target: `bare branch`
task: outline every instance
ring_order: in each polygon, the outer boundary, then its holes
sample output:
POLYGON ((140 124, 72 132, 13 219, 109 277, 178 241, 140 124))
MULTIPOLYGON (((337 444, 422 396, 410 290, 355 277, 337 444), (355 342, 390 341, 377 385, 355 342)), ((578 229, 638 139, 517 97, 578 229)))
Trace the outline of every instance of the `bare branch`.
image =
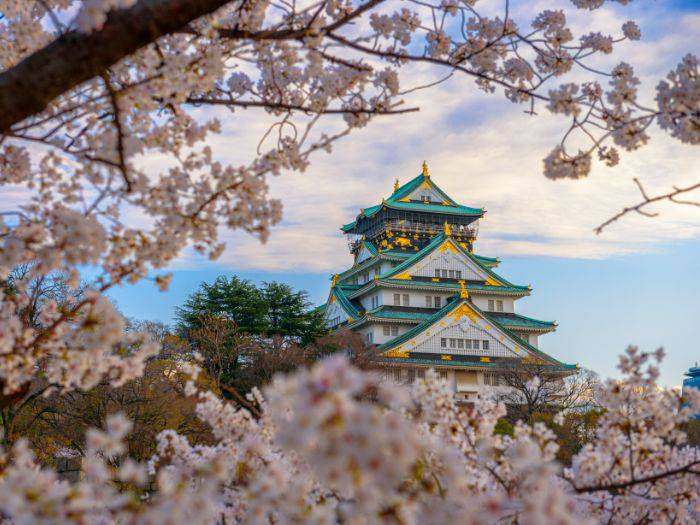
POLYGON ((606 227, 628 214, 634 212, 647 217, 654 217, 658 215, 658 212, 649 212, 643 209, 653 203, 667 200, 674 203, 700 207, 700 202, 688 200, 680 200, 676 198, 679 195, 691 192, 700 189, 700 182, 691 185, 686 187, 680 187, 674 186, 673 191, 655 196, 650 197, 638 179, 634 177, 634 181, 641 193, 643 200, 635 205, 626 207, 594 229, 596 234, 601 234, 606 227))

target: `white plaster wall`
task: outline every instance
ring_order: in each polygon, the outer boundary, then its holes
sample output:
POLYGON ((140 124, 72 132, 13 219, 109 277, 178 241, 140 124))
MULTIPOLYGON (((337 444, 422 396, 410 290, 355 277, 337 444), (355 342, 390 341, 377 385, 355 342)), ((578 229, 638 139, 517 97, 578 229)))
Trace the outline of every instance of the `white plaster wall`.
POLYGON ((372 323, 373 329, 375 334, 374 336, 376 344, 381 344, 389 341, 399 336, 407 331, 415 325, 408 325, 392 323, 372 323), (396 327, 398 330, 398 334, 385 336, 383 331, 384 326, 392 327, 396 327))
POLYGON ((441 297, 441 308, 445 305, 448 298, 454 296, 454 294, 450 293, 426 291, 424 292, 410 291, 388 288, 382 288, 383 300, 383 304, 393 306, 394 304, 394 294, 396 293, 401 295, 401 306, 404 306, 403 301, 403 294, 409 294, 409 305, 407 306, 425 308, 426 306, 426 295, 433 297, 437 296, 441 297))
POLYGON ((435 251, 427 258, 417 263, 415 271, 411 271, 412 274, 427 277, 435 277, 435 269, 456 270, 461 271, 461 279, 470 280, 485 280, 487 276, 482 270, 471 264, 467 261, 463 255, 457 255, 449 251, 442 254, 435 251))
POLYGON ((448 326, 444 328, 439 328, 439 326, 434 326, 430 336, 423 342, 410 348, 411 351, 439 354, 470 355, 501 357, 512 357, 516 355, 502 342, 488 331, 484 330, 470 322, 463 322, 458 324, 448 326), (480 340, 479 349, 452 347, 450 346, 449 338, 460 339, 480 340), (484 339, 489 341, 488 349, 484 351, 483 346, 484 339), (445 348, 441 346, 441 338, 447 339, 445 348))
POLYGON ((474 304, 478 307, 484 311, 490 311, 488 308, 488 303, 489 299, 494 300, 494 307, 493 311, 497 312, 496 307, 496 301, 501 300, 503 301, 503 313, 515 313, 515 308, 514 306, 515 302, 514 298, 498 296, 478 295, 472 294, 471 297, 474 304))
POLYGON ((379 302, 378 307, 385 303, 382 302, 384 298, 383 294, 375 289, 372 293, 364 295, 359 299, 362 305, 364 310, 367 311, 377 307, 377 306, 372 307, 372 297, 378 297, 379 302))

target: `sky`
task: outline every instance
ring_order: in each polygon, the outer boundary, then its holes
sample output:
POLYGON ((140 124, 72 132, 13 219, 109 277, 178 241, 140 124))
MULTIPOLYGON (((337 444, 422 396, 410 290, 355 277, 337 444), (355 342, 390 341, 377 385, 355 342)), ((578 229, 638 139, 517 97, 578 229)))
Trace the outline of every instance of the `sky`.
MULTIPOLYGON (((542 174, 542 160, 559 141, 568 123, 542 109, 537 117, 529 116, 501 96, 481 93, 470 79, 453 77, 450 81, 406 96, 406 106, 419 106, 421 111, 401 116, 379 118, 335 145, 331 154, 319 153, 305 173, 283 174, 270 180, 271 194, 284 202, 284 218, 265 245, 241 232, 222 232, 228 248, 214 264, 188 250, 169 267, 174 276, 170 291, 160 294, 149 281, 125 286, 110 294, 126 316, 172 322, 175 309, 201 283, 222 275, 238 275, 256 282, 277 280, 308 291, 313 304, 325 302, 331 274, 346 269, 352 262, 339 226, 353 220, 360 209, 380 202, 391 193, 396 177, 402 184, 418 174, 425 159, 434 180, 459 203, 488 209, 481 223, 476 253, 502 258, 498 272, 513 283, 533 285, 533 296, 517 301, 518 313, 558 322, 559 330, 540 339, 541 349, 568 363, 578 363, 606 377, 616 375, 617 357, 630 343, 650 351, 662 345, 667 353, 660 382, 669 386, 681 384, 683 372, 700 359, 697 332, 700 325, 700 211, 690 206, 657 205, 658 217, 627 216, 597 237, 594 227, 639 197, 631 178, 638 177, 651 194, 697 180, 700 169, 700 148, 686 145, 653 128, 649 145, 634 153, 623 153, 619 167, 607 168, 596 164, 590 177, 577 181, 549 181, 542 174)), ((623 59, 633 65, 642 81, 642 99, 653 105, 654 87, 688 52, 700 54, 700 2, 633 2, 630 6, 608 5, 593 13, 572 9, 569 2, 513 2, 512 16, 525 22, 545 8, 564 7, 576 34, 598 31, 620 34, 620 27, 628 18, 639 22, 643 41, 620 44, 614 55, 594 64, 608 67, 623 59)), ((220 116, 224 131, 210 140, 213 151, 224 162, 245 162, 270 121, 252 110, 234 115, 207 108, 201 117, 220 116)), ((410 67, 401 76, 404 89, 438 77, 428 66, 410 67)), ((157 167, 158 158, 147 160, 157 167)))

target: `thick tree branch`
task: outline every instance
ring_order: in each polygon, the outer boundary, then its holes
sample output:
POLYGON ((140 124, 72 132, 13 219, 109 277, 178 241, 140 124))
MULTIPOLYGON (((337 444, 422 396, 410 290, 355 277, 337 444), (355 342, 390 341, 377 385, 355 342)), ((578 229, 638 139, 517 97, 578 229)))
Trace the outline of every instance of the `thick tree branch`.
POLYGON ((12 125, 42 111, 57 97, 86 81, 98 76, 110 66, 160 37, 180 30, 194 20, 218 9, 231 0, 141 0, 131 8, 110 12, 103 27, 89 34, 76 31, 67 32, 45 47, 37 51, 0 75, 0 132, 7 132, 12 125))

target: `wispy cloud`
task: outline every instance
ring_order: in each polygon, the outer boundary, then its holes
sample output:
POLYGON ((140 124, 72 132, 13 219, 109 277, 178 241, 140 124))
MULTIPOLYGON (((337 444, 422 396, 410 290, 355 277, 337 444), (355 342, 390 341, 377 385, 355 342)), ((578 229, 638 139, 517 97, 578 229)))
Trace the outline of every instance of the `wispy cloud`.
MULTIPOLYGON (((224 233, 229 246, 219 263, 232 268, 307 271, 335 271, 348 264, 349 256, 339 226, 352 220, 361 208, 376 204, 390 193, 395 177, 404 182, 419 173, 422 160, 427 158, 433 178, 459 202, 488 209, 477 245, 479 252, 504 256, 516 254, 582 258, 600 258, 654 250, 660 242, 694 238, 700 235, 696 208, 659 204, 659 219, 630 215, 597 237, 592 229, 624 206, 640 198, 631 178, 639 177, 651 192, 666 191, 673 185, 696 180, 700 171, 700 149, 679 143, 655 128, 650 145, 633 154, 623 154, 620 166, 611 169, 596 164, 590 177, 579 181, 549 181, 543 177, 541 160, 560 139, 567 121, 549 114, 543 107, 536 118, 524 114, 523 108, 478 91, 469 79, 455 78, 437 87, 408 96, 406 103, 422 107, 420 113, 377 120, 335 146, 332 156, 318 155, 307 173, 287 175, 271 180, 272 193, 284 201, 285 217, 263 249, 246 234, 224 233)), ((620 9, 603 9, 596 13, 574 12, 573 23, 583 30, 619 31, 620 26, 628 17, 637 19, 650 40, 624 44, 613 60, 632 62, 644 82, 643 98, 652 103, 655 84, 676 64, 685 52, 700 52, 695 36, 700 28, 700 13, 666 15, 662 5, 654 4, 630 13, 620 9)), ((403 82, 408 87, 432 79, 430 69, 422 66, 408 70, 403 82)), ((248 139, 238 130, 218 140, 235 142, 240 152, 248 139)), ((258 131, 266 126, 265 118, 257 118, 253 124, 258 131)), ((526 7, 533 13, 547 4, 526 7)))

